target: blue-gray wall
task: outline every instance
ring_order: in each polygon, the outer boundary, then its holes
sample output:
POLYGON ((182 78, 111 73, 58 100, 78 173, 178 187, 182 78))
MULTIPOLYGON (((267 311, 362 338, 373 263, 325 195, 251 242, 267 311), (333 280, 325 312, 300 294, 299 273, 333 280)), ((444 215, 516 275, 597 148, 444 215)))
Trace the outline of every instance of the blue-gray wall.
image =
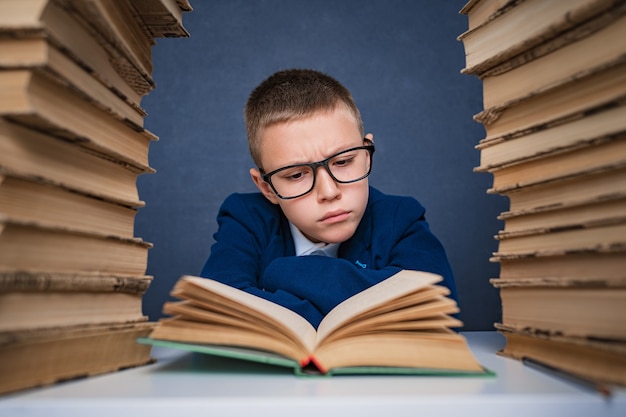
POLYGON ((213 242, 217 209, 224 198, 232 192, 255 191, 247 170, 252 166, 247 150, 242 111, 249 92, 275 70, 297 67, 315 68, 334 76, 351 90, 363 117, 366 130, 375 134, 377 150, 371 184, 387 193, 415 196, 426 208, 430 227, 445 245, 456 276, 463 321, 467 330, 489 330, 500 317, 500 299, 487 280, 498 275, 498 265, 488 261, 497 246, 493 236, 502 225, 495 218, 508 204, 503 198, 486 194, 492 176, 471 171, 479 162, 479 153, 473 146, 485 135, 482 127, 471 119, 482 107, 480 80, 459 73, 464 65, 464 49, 456 37, 467 28, 467 18, 457 13, 466 1, 376 0, 194 0, 194 11, 185 15, 184 24, 191 34, 191 38, 160 39, 153 49, 155 89, 141 103, 149 111, 145 126, 161 138, 150 147, 150 161, 157 174, 141 176, 138 183, 141 197, 146 203, 136 218, 136 235, 154 244, 149 256, 148 273, 156 277, 144 298, 144 310, 153 321, 161 316, 161 307, 176 279, 183 274, 198 274, 213 242))

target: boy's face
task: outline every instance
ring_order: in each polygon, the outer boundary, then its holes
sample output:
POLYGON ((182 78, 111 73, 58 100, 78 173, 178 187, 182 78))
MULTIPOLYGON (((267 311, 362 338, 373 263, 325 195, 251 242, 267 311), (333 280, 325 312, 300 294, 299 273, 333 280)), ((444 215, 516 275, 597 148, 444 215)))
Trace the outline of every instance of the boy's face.
MULTIPOLYGON (((309 193, 297 198, 285 200, 278 198, 269 185, 263 180, 259 171, 254 168, 250 170, 253 181, 269 201, 280 206, 286 217, 309 239, 314 242, 341 243, 352 237, 363 216, 369 195, 367 178, 353 183, 341 184, 334 181, 322 166, 317 169, 314 188, 309 193)), ((343 150, 364 145, 364 140, 351 113, 342 106, 338 106, 333 112, 319 112, 299 120, 271 125, 264 130, 261 136, 261 155, 263 168, 267 173, 292 164, 318 162, 343 150)))

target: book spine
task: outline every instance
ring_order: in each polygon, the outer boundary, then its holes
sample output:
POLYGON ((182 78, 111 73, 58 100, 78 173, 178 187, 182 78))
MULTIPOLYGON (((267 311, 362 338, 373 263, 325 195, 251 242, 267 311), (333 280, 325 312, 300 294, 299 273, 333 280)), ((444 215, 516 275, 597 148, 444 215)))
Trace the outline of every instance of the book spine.
POLYGON ((17 271, 0 271, 0 293, 17 291, 22 292, 52 291, 59 292, 117 292, 133 294, 144 294, 153 279, 149 276, 124 276, 93 274, 57 274, 44 271, 35 271, 19 270, 17 271))

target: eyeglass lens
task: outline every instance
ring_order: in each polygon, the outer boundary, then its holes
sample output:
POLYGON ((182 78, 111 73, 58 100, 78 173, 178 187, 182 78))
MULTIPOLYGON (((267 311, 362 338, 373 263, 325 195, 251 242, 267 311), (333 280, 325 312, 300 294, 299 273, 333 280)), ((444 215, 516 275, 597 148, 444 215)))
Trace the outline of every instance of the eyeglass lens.
POLYGON ((317 168, 321 166, 325 167, 336 182, 343 183, 348 183, 357 181, 363 179, 369 174, 371 165, 370 160, 370 151, 362 148, 345 151, 338 154, 325 161, 315 164, 306 164, 291 166, 274 173, 270 178, 270 182, 277 193, 284 198, 293 198, 308 193, 314 186, 317 168))

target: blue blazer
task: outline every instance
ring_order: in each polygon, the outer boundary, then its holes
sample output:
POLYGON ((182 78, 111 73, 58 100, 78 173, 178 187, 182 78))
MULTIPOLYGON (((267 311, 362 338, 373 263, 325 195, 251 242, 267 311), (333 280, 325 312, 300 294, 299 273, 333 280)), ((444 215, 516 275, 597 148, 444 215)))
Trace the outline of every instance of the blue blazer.
POLYGON ((218 230, 214 236, 215 242, 200 275, 216 280, 277 303, 298 313, 316 327, 324 316, 340 302, 404 269, 432 272, 443 276, 442 284, 450 289, 450 297, 456 300, 457 296, 452 271, 442 244, 431 232, 424 216, 425 208, 415 198, 386 195, 370 186, 367 208, 353 237, 339 246, 337 258, 318 256, 295 256, 295 248, 288 221, 278 206, 271 203, 260 193, 230 195, 223 203, 218 213, 218 230))

